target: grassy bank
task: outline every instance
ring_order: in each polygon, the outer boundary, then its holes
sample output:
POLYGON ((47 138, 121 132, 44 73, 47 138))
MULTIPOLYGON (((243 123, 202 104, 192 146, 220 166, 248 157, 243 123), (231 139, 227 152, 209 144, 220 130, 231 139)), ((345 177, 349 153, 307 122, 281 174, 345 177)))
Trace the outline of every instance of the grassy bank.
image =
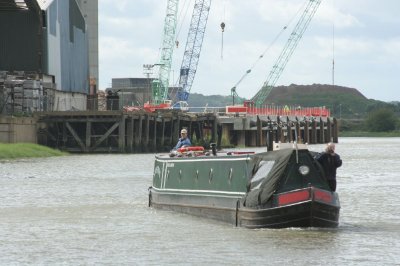
POLYGON ((0 143, 0 159, 7 159, 28 158, 43 157, 60 156, 67 155, 67 153, 44 146, 39 145, 30 143, 24 143, 8 144, 0 143))
POLYGON ((400 131, 384 132, 376 132, 358 131, 342 131, 344 132, 339 132, 339 137, 400 137, 400 131))

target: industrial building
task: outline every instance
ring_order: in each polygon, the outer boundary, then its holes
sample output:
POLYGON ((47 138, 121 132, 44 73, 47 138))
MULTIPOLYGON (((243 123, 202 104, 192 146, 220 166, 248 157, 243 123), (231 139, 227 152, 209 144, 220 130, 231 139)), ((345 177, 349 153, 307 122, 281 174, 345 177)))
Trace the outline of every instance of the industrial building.
MULTIPOLYGON (((144 103, 151 102, 152 98, 152 88, 151 88, 154 78, 112 78, 112 87, 106 89, 107 99, 107 110, 120 110, 124 109, 129 111, 131 107, 143 107, 144 103)), ((168 99, 176 99, 179 87, 168 87, 168 99)))
POLYGON ((0 114, 9 115, 20 113, 24 114, 36 111, 50 111, 87 110, 87 96, 97 94, 98 66, 98 37, 97 0, 86 1, 66 0, 0 0, 0 114))
POLYGON ((75 0, 80 8, 83 15, 85 19, 87 28, 88 35, 89 55, 89 74, 90 78, 89 80, 90 86, 89 95, 95 95, 98 90, 99 72, 99 64, 98 33, 98 0, 75 0))
POLYGON ((112 110, 121 110, 125 107, 138 106, 143 106, 144 103, 151 100, 151 86, 152 78, 112 78, 112 88, 106 88, 107 100, 107 109, 112 110))

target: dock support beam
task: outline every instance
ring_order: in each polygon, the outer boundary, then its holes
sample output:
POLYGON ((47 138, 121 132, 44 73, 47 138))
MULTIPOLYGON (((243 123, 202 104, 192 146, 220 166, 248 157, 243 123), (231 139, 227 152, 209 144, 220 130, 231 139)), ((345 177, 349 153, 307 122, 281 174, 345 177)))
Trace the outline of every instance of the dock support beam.
POLYGON ((134 128, 134 121, 133 117, 131 117, 127 119, 127 148, 128 152, 133 152, 133 148, 134 128))
POLYGON ((125 120, 123 115, 119 124, 119 129, 118 148, 121 153, 125 151, 125 120))

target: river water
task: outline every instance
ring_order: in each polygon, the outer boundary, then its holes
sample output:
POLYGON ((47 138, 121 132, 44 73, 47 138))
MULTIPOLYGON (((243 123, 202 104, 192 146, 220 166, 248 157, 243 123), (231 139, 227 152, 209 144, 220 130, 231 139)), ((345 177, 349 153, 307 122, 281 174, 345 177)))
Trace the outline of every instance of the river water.
MULTIPOLYGON (((400 265, 400 138, 340 138, 336 149, 343 159, 343 166, 338 169, 338 191, 342 207, 339 227, 335 229, 263 229, 253 230, 235 227, 229 224, 172 212, 148 208, 148 188, 151 184, 154 154, 106 155, 76 155, 39 159, 28 159, 0 162, 0 265, 237 265, 400 265)), ((321 151, 324 145, 311 145, 310 150, 321 151)))

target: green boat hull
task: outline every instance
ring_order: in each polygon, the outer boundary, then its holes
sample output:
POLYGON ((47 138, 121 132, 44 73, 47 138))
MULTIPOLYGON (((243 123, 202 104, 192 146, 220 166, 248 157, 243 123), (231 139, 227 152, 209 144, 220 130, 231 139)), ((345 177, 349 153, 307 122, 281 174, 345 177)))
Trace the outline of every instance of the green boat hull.
POLYGON ((326 181, 320 176, 315 176, 321 172, 306 150, 300 157, 298 151, 285 154, 284 158, 269 158, 275 154, 262 157, 256 154, 226 155, 171 158, 167 156, 156 156, 154 168, 153 183, 149 190, 149 205, 155 208, 166 209, 230 223, 237 226, 252 228, 314 227, 338 227, 340 205, 337 193, 329 191, 326 181), (304 165, 305 161, 315 170, 304 180, 298 181, 297 174, 292 174, 290 169, 299 164, 304 165), (267 173, 260 162, 271 162, 267 173), (257 178, 263 170, 265 178, 257 185, 257 178), (303 162, 298 161, 304 156, 303 162), (293 157, 297 160, 294 164, 293 157))

